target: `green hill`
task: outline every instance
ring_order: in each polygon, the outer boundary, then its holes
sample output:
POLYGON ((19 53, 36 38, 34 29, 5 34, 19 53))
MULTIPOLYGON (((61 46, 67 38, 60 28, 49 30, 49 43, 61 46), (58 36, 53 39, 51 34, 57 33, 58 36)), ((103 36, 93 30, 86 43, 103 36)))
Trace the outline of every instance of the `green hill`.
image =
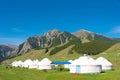
POLYGON ((85 44, 77 43, 76 44, 73 48, 73 51, 74 49, 77 53, 82 54, 96 55, 102 52, 103 52, 112 46, 114 43, 107 42, 95 40, 90 41, 92 42, 83 43, 85 44))
MULTIPOLYGON (((34 50, 34 49, 28 52, 23 54, 24 55, 19 55, 19 56, 8 59, 2 62, 5 63, 10 63, 16 60, 22 60, 23 61, 27 59, 33 59, 31 60, 38 59, 40 60, 46 57, 53 61, 62 61, 60 60, 66 61, 70 59, 74 59, 79 57, 81 55, 74 52, 71 54, 69 54, 69 52, 73 47, 75 45, 70 45, 72 46, 68 46, 67 48, 61 50, 54 55, 50 55, 51 50, 55 49, 55 47, 54 47, 50 48, 48 52, 46 54, 46 50, 44 49, 38 50, 34 50)), ((61 45, 57 46, 56 47, 61 47, 59 46, 61 45)), ((62 44, 61 46, 63 46, 62 44)))
POLYGON ((117 43, 112 46, 107 50, 105 51, 108 52, 115 52, 113 51, 119 52, 120 50, 120 43, 117 43))

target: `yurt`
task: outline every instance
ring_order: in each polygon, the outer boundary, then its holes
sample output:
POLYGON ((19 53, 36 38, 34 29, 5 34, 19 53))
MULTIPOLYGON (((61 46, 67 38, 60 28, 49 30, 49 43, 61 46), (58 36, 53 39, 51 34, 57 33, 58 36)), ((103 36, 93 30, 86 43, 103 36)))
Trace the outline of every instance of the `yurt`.
POLYGON ((53 63, 47 58, 42 59, 39 63, 38 62, 37 69, 43 70, 46 69, 52 69, 53 67, 54 66, 50 63, 53 63))
POLYGON ((22 67, 23 62, 19 60, 20 61, 16 61, 12 62, 11 66, 18 67, 22 67))
POLYGON ((96 62, 100 64, 101 66, 102 64, 102 70, 112 70, 112 63, 103 57, 98 57, 100 58, 96 59, 96 62))
POLYGON ((28 60, 25 60, 22 66, 22 67, 29 68, 35 68, 33 61, 30 59, 26 59, 28 60))
POLYGON ((39 62, 39 60, 37 59, 33 61, 34 65, 34 69, 35 67, 36 69, 39 62))
POLYGON ((17 62, 18 61, 15 61, 11 63, 11 66, 18 67, 17 62))
MULTIPOLYGON (((70 64, 66 64, 65 63, 64 68, 69 68, 70 64)), ((72 60, 67 61, 71 63, 72 63, 72 60)))
POLYGON ((89 56, 87 55, 85 55, 73 61, 72 62, 70 66, 70 73, 100 73, 101 71, 101 65, 97 64, 95 60, 89 56))
POLYGON ((20 59, 18 62, 17 60, 17 63, 18 67, 22 67, 23 63, 20 59))

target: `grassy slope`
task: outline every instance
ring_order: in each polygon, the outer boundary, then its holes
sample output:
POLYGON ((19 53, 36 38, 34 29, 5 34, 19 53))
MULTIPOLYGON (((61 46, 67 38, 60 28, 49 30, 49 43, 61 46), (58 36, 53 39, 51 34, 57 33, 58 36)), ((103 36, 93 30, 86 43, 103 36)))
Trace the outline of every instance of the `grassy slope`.
POLYGON ((32 59, 37 59, 41 56, 44 55, 45 51, 44 49, 42 50, 32 50, 29 52, 25 54, 21 55, 17 57, 12 58, 5 61, 6 62, 7 61, 11 62, 15 60, 22 60, 23 61, 30 58, 30 59, 34 60, 32 59))
MULTIPOLYGON (((50 48, 48 54, 47 52, 46 54, 44 49, 40 50, 32 50, 29 52, 20 56, 6 60, 5 63, 6 61, 9 62, 13 62, 15 60, 22 60, 23 61, 29 58, 33 60, 35 59, 39 59, 40 60, 46 57, 53 61, 66 61, 71 59, 75 59, 79 57, 80 56, 82 55, 80 54, 78 54, 75 52, 72 54, 67 53, 69 52, 69 50, 75 45, 72 45, 67 48, 59 52, 54 55, 50 56, 49 53, 53 48, 54 50, 54 47, 50 48)), ((115 58, 116 59, 115 57, 119 57, 117 56, 118 54, 119 52, 120 54, 119 50, 120 52, 120 43, 113 45, 112 47, 105 51, 105 52, 98 55, 92 57, 98 58, 96 57, 102 56, 106 58, 111 61, 116 62, 115 58)), ((58 46, 62 46, 64 45, 60 45, 58 46)), ((119 60, 118 62, 120 62, 119 60)))
POLYGON ((71 59, 75 59, 79 57, 81 55, 76 53, 77 52, 73 52, 73 54, 69 54, 69 50, 75 45, 72 45, 67 48, 59 52, 54 55, 52 55, 52 57, 57 58, 53 60, 59 59, 57 60, 59 61, 63 60, 61 61, 67 61, 71 59))
MULTIPOLYGON (((32 50, 29 52, 20 56, 13 58, 7 60, 2 63, 10 63, 16 60, 22 60, 23 61, 30 58, 30 59, 34 60, 35 59, 39 59, 40 60, 46 57, 53 61, 62 61, 60 60, 66 61, 71 59, 75 59, 79 57, 81 55, 74 52, 73 54, 68 54, 68 51, 74 46, 72 45, 68 47, 69 48, 63 49, 63 50, 59 52, 54 55, 50 56, 48 51, 48 54, 47 52, 46 54, 44 49, 40 50, 32 50)), ((54 47, 48 50, 51 51, 53 48, 54 50, 54 47)))
POLYGON ((120 43, 116 43, 116 44, 112 46, 112 47, 105 51, 109 53, 110 52, 118 51, 116 52, 120 51, 120 43))

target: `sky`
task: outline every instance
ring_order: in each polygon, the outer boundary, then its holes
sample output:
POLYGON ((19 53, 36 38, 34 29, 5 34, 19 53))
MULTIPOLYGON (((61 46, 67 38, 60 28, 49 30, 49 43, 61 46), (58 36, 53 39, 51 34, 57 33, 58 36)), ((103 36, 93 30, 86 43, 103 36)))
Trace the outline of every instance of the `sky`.
POLYGON ((45 33, 50 30, 57 29, 60 31, 68 31, 72 33, 76 32, 77 31, 83 29, 93 32, 101 34, 109 37, 116 38, 120 38, 120 0, 0 0, 0 44, 5 44, 9 43, 13 44, 18 45, 22 43, 29 37, 36 35, 41 35, 45 33))

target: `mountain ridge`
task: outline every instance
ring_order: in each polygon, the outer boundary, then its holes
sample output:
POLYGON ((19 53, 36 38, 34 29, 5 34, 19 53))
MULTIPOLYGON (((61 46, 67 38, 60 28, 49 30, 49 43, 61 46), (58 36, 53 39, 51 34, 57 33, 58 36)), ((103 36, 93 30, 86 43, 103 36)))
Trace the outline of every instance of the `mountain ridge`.
POLYGON ((108 41, 118 41, 112 38, 110 38, 100 34, 89 31, 83 29, 81 30, 80 30, 72 34, 81 39, 97 40, 108 41))
MULTIPOLYGON (((77 42, 81 41, 82 44, 82 41, 86 43, 86 42, 90 42, 92 40, 96 40, 106 42, 118 42, 119 39, 115 40, 117 39, 110 38, 103 35, 97 34, 96 33, 85 30, 80 30, 72 34, 72 33, 64 31, 65 32, 61 32, 56 29, 53 30, 51 30, 46 33, 46 34, 39 36, 40 35, 36 36, 30 37, 25 41, 17 47, 15 49, 15 46, 12 46, 12 50, 11 52, 11 48, 6 52, 6 54, 8 54, 7 52, 9 52, 9 56, 5 57, 1 56, 5 59, 13 57, 24 54, 25 53, 33 49, 37 49, 40 50, 38 49, 48 48, 56 46, 63 44, 67 42, 74 42, 78 43, 77 42), (87 41, 84 41, 85 40, 87 41)), ((74 45, 75 43, 69 43, 69 45, 74 45)), ((8 43, 6 46, 10 47, 10 46, 8 43)), ((2 54, 5 54, 2 52, 0 52, 0 54, 4 55, 2 54)))

